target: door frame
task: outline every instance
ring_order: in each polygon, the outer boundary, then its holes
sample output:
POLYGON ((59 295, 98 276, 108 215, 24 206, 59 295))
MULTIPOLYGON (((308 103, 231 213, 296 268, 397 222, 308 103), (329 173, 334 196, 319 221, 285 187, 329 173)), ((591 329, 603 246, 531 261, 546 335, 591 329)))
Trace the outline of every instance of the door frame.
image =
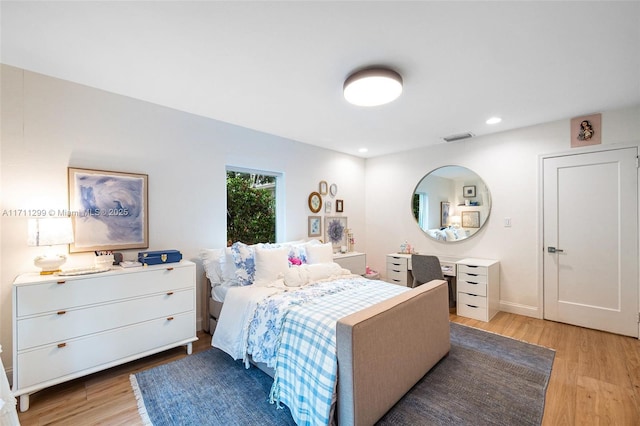
MULTIPOLYGON (((614 144, 607 144, 577 148, 570 151, 564 151, 556 153, 542 154, 538 156, 538 207, 537 211, 538 217, 537 223, 538 223, 537 261, 538 265, 538 304, 539 308, 537 317, 544 320, 544 215, 544 160, 550 158, 563 157, 598 152, 610 151, 631 148, 637 148, 640 156, 640 142, 636 143, 614 144)), ((640 272, 636 278, 639 291, 638 306, 640 311, 640 272)), ((640 168, 638 174, 638 200, 640 200, 640 168)), ((640 212, 637 218, 639 233, 640 233, 640 212)), ((638 331, 638 338, 640 341, 640 318, 639 316, 638 331)), ((640 234, 638 238, 640 246, 640 234)))

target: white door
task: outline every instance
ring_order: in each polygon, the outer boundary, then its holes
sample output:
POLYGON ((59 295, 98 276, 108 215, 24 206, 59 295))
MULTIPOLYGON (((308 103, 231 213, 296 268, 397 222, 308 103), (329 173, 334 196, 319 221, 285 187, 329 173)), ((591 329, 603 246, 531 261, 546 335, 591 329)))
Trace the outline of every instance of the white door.
POLYGON ((638 337, 639 304, 638 245, 638 201, 637 148, 628 148, 547 158, 543 159, 544 318, 552 320, 630 336, 638 337))

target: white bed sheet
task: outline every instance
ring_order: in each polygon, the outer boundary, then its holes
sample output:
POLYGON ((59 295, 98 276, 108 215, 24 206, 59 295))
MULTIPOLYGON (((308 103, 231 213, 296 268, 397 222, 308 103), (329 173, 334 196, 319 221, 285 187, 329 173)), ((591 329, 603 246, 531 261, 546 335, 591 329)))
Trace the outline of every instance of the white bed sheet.
POLYGON ((212 346, 220 349, 229 354, 234 360, 243 359, 245 355, 248 329, 246 326, 250 320, 259 302, 266 297, 284 291, 282 288, 268 287, 241 286, 239 287, 229 287, 226 293, 221 313, 212 340, 212 346))
POLYGON ((228 290, 233 287, 227 286, 221 286, 219 285, 211 288, 211 296, 214 301, 220 302, 224 302, 228 291, 228 290))

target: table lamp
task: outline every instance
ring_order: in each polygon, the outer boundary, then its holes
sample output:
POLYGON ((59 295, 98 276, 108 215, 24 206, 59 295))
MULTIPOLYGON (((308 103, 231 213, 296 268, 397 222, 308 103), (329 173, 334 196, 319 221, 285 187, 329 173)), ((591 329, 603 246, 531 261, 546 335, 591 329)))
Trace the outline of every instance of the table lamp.
POLYGON ((45 246, 49 247, 44 255, 37 256, 34 260, 35 267, 41 268, 40 275, 46 275, 55 273, 60 271, 60 266, 65 263, 67 259, 66 254, 56 254, 52 246, 74 243, 71 218, 64 217, 62 218, 47 218, 29 219, 28 224, 28 245, 36 247, 45 246))

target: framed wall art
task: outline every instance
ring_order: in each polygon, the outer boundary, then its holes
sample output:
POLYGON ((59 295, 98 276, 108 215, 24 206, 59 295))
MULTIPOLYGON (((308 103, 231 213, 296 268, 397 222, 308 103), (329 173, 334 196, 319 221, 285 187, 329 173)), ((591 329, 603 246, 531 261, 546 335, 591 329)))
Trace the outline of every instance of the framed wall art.
POLYGON ((322 236, 321 227, 321 216, 309 216, 308 219, 308 236, 311 237, 318 237, 322 236))
POLYGON ((336 249, 340 249, 341 246, 347 246, 347 237, 346 233, 347 225, 347 217, 325 217, 325 242, 331 242, 332 246, 336 249))
POLYGON ((337 200, 336 201, 336 212, 338 213, 342 213, 344 208, 344 204, 343 200, 339 199, 337 200))
POLYGON ((462 222, 461 226, 464 228, 480 228, 480 211, 463 211, 461 215, 461 222, 462 222))
POLYGON ((328 183, 325 181, 320 181, 319 184, 319 190, 318 192, 322 195, 326 195, 328 192, 328 183))
POLYGON ((332 205, 331 201, 327 200, 325 203, 325 213, 331 213, 332 211, 332 205))
POLYGON ((463 197, 466 198, 471 198, 476 197, 476 187, 475 185, 472 185, 468 186, 463 186, 463 197))
POLYGON ((441 222, 440 227, 445 227, 449 225, 450 207, 450 202, 441 202, 441 222))
POLYGON ((136 249, 149 247, 148 228, 148 175, 131 173, 74 168, 68 167, 69 210, 73 220, 74 242, 70 246, 70 253, 104 250, 136 249))
POLYGON ((588 116, 576 117, 571 120, 571 148, 601 144, 601 136, 602 132, 601 119, 601 114, 593 114, 588 116))

